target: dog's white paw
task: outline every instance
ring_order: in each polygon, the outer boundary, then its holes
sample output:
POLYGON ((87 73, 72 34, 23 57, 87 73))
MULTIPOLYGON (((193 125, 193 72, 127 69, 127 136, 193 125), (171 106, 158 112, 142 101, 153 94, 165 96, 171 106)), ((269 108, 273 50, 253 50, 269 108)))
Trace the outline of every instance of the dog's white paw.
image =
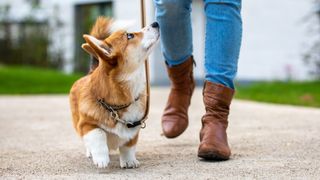
POLYGON ((120 167, 123 168, 138 168, 140 165, 139 161, 135 159, 130 160, 124 159, 120 159, 120 167))
POLYGON ((107 146, 106 135, 104 131, 98 128, 92 130, 82 137, 85 143, 87 150, 87 154, 86 152, 87 157, 91 157, 89 156, 91 155, 93 162, 96 165, 100 168, 104 168, 107 167, 110 160, 109 157, 109 151, 107 146))
POLYGON ((135 146, 131 147, 129 147, 123 146, 119 148, 120 152, 120 167, 123 168, 138 168, 140 164, 138 160, 136 159, 135 154, 135 146))
POLYGON ((104 151, 106 152, 91 153, 93 162, 98 168, 106 168, 108 165, 110 161, 108 153, 108 151, 104 151))

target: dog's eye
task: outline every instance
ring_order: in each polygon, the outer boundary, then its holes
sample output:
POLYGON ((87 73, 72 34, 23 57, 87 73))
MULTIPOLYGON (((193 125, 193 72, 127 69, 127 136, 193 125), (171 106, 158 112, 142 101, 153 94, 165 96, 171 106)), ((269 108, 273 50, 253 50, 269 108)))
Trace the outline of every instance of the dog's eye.
POLYGON ((134 34, 130 33, 127 33, 127 39, 129 40, 134 38, 134 34))

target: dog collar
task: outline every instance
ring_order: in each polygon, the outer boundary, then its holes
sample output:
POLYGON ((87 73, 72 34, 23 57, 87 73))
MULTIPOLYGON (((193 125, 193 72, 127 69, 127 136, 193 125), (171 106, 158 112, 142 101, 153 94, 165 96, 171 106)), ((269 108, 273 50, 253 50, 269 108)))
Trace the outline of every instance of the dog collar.
POLYGON ((139 100, 140 98, 140 96, 138 96, 134 101, 127 104, 119 105, 112 105, 108 103, 105 102, 104 99, 97 99, 97 102, 103 107, 110 112, 114 111, 118 111, 124 109, 128 107, 133 103, 139 100))
POLYGON ((129 128, 133 128, 137 126, 142 125, 141 128, 145 128, 145 124, 144 121, 146 116, 145 116, 141 119, 139 121, 131 122, 126 121, 120 118, 119 119, 118 111, 129 107, 131 104, 139 100, 140 98, 140 96, 139 96, 132 102, 127 104, 119 105, 112 105, 107 103, 102 99, 97 99, 97 102, 105 109, 110 112, 112 118, 117 121, 121 123, 126 125, 128 129, 129 128))

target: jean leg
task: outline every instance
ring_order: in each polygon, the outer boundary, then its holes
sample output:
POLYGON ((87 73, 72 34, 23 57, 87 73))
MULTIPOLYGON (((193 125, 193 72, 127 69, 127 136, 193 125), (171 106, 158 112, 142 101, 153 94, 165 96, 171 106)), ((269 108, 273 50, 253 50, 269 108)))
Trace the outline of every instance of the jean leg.
POLYGON ((221 84, 233 89, 234 89, 234 83, 233 81, 236 75, 240 48, 242 35, 242 23, 240 11, 241 9, 241 0, 205 0, 206 28, 205 56, 205 65, 206 73, 205 77, 208 81, 221 84))
POLYGON ((160 26, 161 44, 162 51, 166 61, 169 66, 177 65, 182 63, 189 58, 192 54, 193 49, 192 44, 192 39, 191 16, 190 18, 192 0, 153 0, 156 8, 156 19, 160 26))

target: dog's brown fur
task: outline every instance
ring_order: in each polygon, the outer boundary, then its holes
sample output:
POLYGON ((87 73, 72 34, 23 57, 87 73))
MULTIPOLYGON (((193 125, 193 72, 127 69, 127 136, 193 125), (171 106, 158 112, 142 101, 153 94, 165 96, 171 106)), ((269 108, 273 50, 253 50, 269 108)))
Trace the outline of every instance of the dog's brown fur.
POLYGON ((144 64, 145 60, 155 46, 159 39, 159 27, 156 22, 145 27, 138 32, 134 33, 128 33, 122 29, 111 33, 117 26, 113 24, 111 29, 111 20, 100 17, 92 28, 91 35, 83 35, 86 42, 81 47, 99 61, 91 69, 89 74, 75 82, 70 91, 70 102, 73 119, 73 125, 77 132, 82 138, 86 147, 88 157, 91 156, 94 164, 101 168, 107 167, 110 161, 109 154, 109 149, 119 149, 120 168, 135 168, 139 167, 139 162, 135 156, 136 149, 135 149, 138 139, 141 122, 145 120, 146 96, 145 97, 144 64), (129 105, 122 109, 110 114, 110 108, 105 109, 97 100, 103 99, 106 104, 119 106, 124 105, 129 105), (129 124, 140 124, 134 127, 126 126, 129 124), (114 118, 115 115, 120 118, 114 118))
MULTIPOLYGON (((87 43, 83 45, 90 54, 96 56, 99 60, 99 65, 88 75, 75 82, 70 92, 70 101, 74 127, 81 137, 91 130, 98 127, 98 123, 102 123, 108 127, 113 128, 117 122, 110 118, 106 110, 97 103, 97 99, 101 98, 110 104, 127 104, 131 102, 136 98, 129 92, 130 88, 128 83, 117 79, 124 71, 128 72, 132 71, 136 67, 131 67, 124 56, 130 56, 126 53, 126 49, 136 45, 141 38, 141 34, 135 33, 135 39, 129 43, 126 38, 125 31, 119 31, 114 33, 108 37, 109 33, 105 28, 101 31, 101 27, 106 27, 111 22, 104 18, 99 18, 96 23, 91 32, 91 34, 98 38, 102 38, 106 37, 103 41, 107 47, 105 48, 112 48, 112 54, 107 56, 87 39, 86 38, 87 43)), ((139 100, 143 110, 145 106, 145 95, 141 94, 139 100)), ((127 143, 129 145, 134 145, 137 141, 138 134, 133 140, 127 143)), ((126 111, 124 110, 119 112, 120 116, 126 111)))

